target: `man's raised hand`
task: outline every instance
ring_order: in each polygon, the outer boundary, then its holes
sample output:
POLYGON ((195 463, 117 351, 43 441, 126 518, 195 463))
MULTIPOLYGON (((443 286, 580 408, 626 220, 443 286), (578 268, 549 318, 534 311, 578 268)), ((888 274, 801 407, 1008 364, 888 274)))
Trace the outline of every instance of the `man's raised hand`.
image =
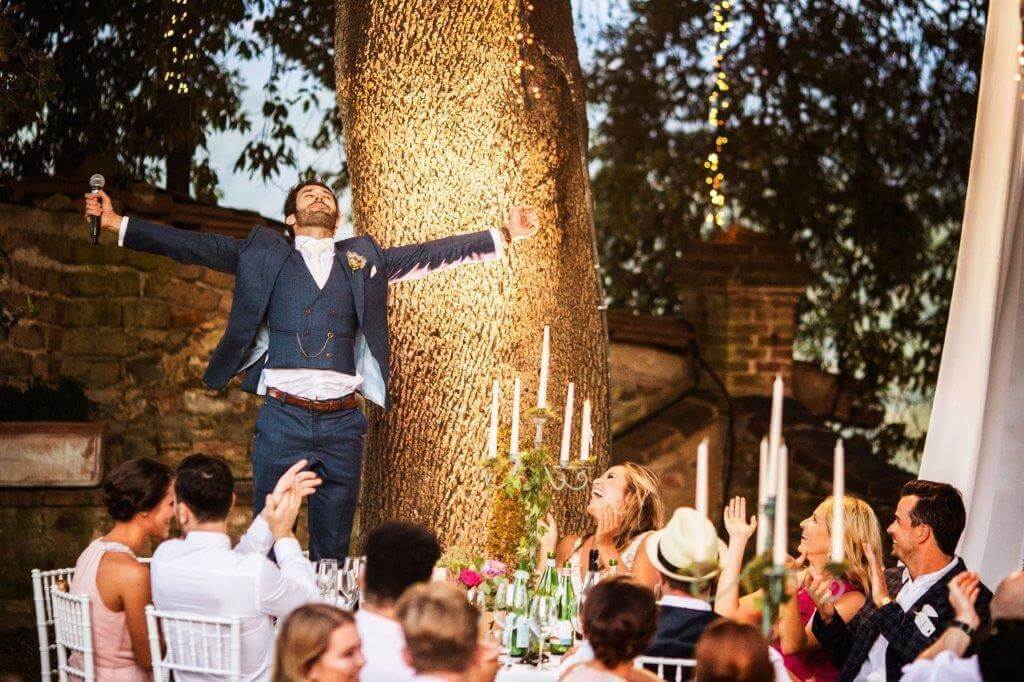
POLYGON ((539 229, 540 224, 538 214, 535 208, 531 206, 517 206, 512 208, 507 226, 511 239, 514 240, 526 239, 534 235, 539 229))
POLYGON ((313 471, 302 471, 309 461, 305 459, 301 459, 291 466, 278 480, 272 493, 266 497, 268 502, 260 514, 269 525, 275 508, 279 504, 284 495, 294 492, 298 499, 298 504, 301 505, 301 500, 314 493, 322 481, 313 471), (273 508, 270 502, 273 501, 273 508))
POLYGON ((119 232, 122 216, 114 212, 110 198, 104 191, 100 190, 95 194, 91 192, 85 194, 85 218, 87 222, 93 216, 99 216, 101 228, 115 233, 119 232))

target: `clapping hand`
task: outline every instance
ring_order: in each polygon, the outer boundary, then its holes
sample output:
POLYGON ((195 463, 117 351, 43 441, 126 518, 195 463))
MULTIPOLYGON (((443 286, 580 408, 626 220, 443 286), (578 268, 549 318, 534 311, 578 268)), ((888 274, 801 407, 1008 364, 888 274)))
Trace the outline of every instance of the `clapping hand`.
MULTIPOLYGON (((314 493, 322 481, 313 471, 303 471, 309 460, 301 459, 291 466, 278 480, 272 493, 268 495, 268 499, 273 498, 275 508, 279 505, 284 495, 294 492, 297 497, 298 504, 301 506, 302 499, 314 493)), ((268 524, 270 523, 272 510, 268 503, 260 514, 268 524)))
POLYGON ((275 540, 293 537, 293 531, 301 505, 303 497, 299 481, 294 481, 289 489, 278 495, 271 494, 266 496, 264 512, 266 513, 265 518, 275 540))
POLYGON ((874 552, 870 544, 865 542, 861 546, 868 564, 868 569, 871 593, 871 597, 876 606, 880 607, 890 601, 884 573, 884 568, 881 562, 874 552))
POLYGON ((757 516, 752 514, 747 522, 745 498, 738 496, 731 499, 724 511, 724 524, 731 543, 735 540, 745 545, 757 529, 757 516))
POLYGON ((980 590, 980 578, 977 573, 969 572, 962 572, 949 581, 949 603, 953 608, 956 619, 967 624, 976 630, 980 623, 980 619, 975 609, 975 603, 980 590))
POLYGON ((830 622, 835 614, 834 596, 831 589, 832 579, 828 574, 808 571, 804 581, 804 588, 814 602, 818 613, 826 624, 830 622))

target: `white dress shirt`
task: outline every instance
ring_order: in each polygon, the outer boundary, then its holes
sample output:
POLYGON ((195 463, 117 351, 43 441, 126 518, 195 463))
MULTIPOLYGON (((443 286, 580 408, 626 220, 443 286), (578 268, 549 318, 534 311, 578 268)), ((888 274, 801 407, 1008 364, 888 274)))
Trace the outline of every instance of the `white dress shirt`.
POLYGON ((920 660, 904 666, 902 673, 901 682, 983 682, 977 656, 972 656, 968 658, 960 658, 951 651, 943 651, 932 660, 920 660))
MULTIPOLYGON (((958 559, 955 555, 948 564, 939 570, 919 576, 915 579, 911 578, 908 571, 904 568, 904 582, 894 601, 906 612, 933 586, 948 572, 956 565, 958 559)), ((887 681, 886 664, 886 656, 888 641, 884 635, 879 634, 853 682, 883 682, 887 681)))
MULTIPOLYGON (((239 616, 241 620, 241 681, 268 680, 273 660, 274 626, 271 617, 283 618, 299 606, 319 599, 312 565, 304 557, 298 542, 293 538, 284 538, 275 543, 270 529, 261 517, 257 517, 234 549, 230 546, 230 538, 224 533, 192 531, 183 539, 166 540, 156 549, 150 567, 153 604, 158 610, 178 611, 207 616, 239 616), (273 546, 280 569, 265 556, 273 546)), ((175 671, 174 678, 181 682, 221 679, 199 674, 175 671)))
POLYGON ((403 630, 400 623, 384 616, 362 609, 355 614, 356 625, 360 636, 365 663, 360 673, 360 679, 365 682, 388 682, 392 680, 412 680, 415 676, 415 671, 405 662, 404 651, 406 645, 403 630))
MULTIPOLYGON (((358 373, 351 375, 330 370, 306 369, 264 369, 260 377, 257 394, 264 395, 268 386, 306 399, 321 400, 331 400, 340 398, 355 392, 363 382, 363 377, 358 373)), ((335 261, 335 237, 319 238, 299 235, 295 237, 294 243, 319 288, 323 290, 335 261)), ((494 258, 500 258, 504 247, 504 240, 499 231, 493 228, 490 232, 495 245, 494 258)), ((126 215, 120 222, 118 244, 122 247, 129 219, 126 215)), ((415 269, 400 279, 407 280, 423 277, 431 271, 415 269)), ((445 263, 437 270, 458 266, 461 262, 445 263)), ((374 265, 371 276, 376 274, 374 265)))

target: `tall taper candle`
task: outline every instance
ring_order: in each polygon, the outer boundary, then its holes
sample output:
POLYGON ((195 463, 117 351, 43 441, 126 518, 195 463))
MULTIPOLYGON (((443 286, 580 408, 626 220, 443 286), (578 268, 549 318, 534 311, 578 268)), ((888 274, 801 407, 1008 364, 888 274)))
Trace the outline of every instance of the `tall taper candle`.
POLYGON ((768 489, 773 491, 777 489, 777 468, 778 452, 782 442, 783 388, 782 376, 778 373, 773 383, 769 430, 769 446, 768 489))
POLYGON ((708 540, 705 536, 706 531, 704 520, 708 518, 709 507, 708 496, 709 441, 705 437, 700 443, 698 447, 696 465, 696 475, 695 508, 698 514, 698 523, 696 537, 695 556, 696 562, 704 562, 707 558, 707 551, 708 540))
POLYGON ((583 403, 580 450, 580 461, 589 461, 593 435, 591 421, 591 417, 592 406, 589 397, 583 403))
POLYGON ((546 407, 547 401, 547 389, 549 372, 550 354, 550 327, 545 325, 543 334, 541 363, 537 402, 537 408, 542 409, 546 407))
POLYGON ((833 500, 831 534, 831 546, 830 561, 841 564, 845 559, 844 544, 844 507, 845 485, 845 458, 844 445, 842 439, 838 439, 834 448, 833 500))
POLYGON ((492 396, 490 420, 490 428, 488 442, 488 458, 494 459, 497 454, 499 415, 499 406, 500 392, 498 380, 494 380, 492 390, 492 396))
POLYGON ((569 382, 567 390, 560 455, 560 465, 564 467, 568 465, 569 461, 573 414, 574 390, 574 382, 569 382))
POLYGON ((512 417, 511 425, 509 454, 513 459, 519 456, 520 425, 521 378, 517 376, 514 381, 512 417))
POLYGON ((767 436, 762 438, 759 449, 758 492, 758 507, 757 511, 758 519, 756 547, 756 553, 760 556, 766 549, 767 536, 768 532, 766 515, 764 511, 764 506, 769 495, 767 485, 769 444, 767 436))
POLYGON ((776 470, 777 482, 775 508, 775 520, 773 532, 773 565, 778 566, 786 566, 788 531, 787 524, 788 502, 788 449, 784 443, 779 447, 776 470))

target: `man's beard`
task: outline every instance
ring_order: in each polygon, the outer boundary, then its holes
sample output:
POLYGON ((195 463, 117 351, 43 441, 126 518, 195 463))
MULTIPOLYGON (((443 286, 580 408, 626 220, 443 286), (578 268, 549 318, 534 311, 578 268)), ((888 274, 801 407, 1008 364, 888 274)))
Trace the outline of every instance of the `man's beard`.
POLYGON ((296 220, 297 225, 302 228, 323 228, 332 229, 336 227, 338 218, 338 211, 311 210, 306 209, 297 211, 296 220))

